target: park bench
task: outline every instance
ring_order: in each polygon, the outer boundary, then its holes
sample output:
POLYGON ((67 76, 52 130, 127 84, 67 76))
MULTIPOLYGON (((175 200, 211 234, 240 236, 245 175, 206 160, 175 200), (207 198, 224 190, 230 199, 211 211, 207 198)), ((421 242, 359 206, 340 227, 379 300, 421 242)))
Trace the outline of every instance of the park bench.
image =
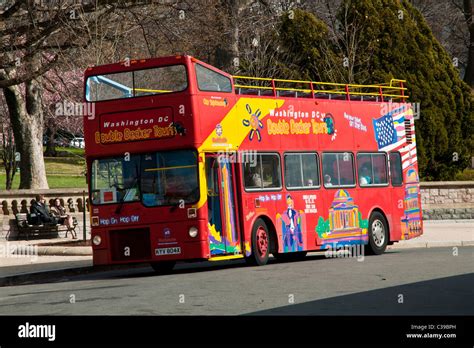
POLYGON ((64 237, 68 237, 67 236, 70 231, 73 236, 76 232, 76 228, 78 224, 77 219, 73 216, 73 226, 67 226, 62 224, 42 223, 31 223, 32 219, 33 221, 36 214, 17 213, 16 216, 16 221, 18 229, 18 240, 25 236, 27 241, 30 236, 46 237, 50 237, 55 238, 59 237, 59 232, 66 232, 64 237))

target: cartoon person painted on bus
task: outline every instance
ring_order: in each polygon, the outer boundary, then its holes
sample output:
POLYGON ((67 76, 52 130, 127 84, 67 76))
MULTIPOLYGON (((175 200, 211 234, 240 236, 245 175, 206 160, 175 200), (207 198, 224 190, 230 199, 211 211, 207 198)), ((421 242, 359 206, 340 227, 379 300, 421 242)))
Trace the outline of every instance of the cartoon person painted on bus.
POLYGON ((283 252, 296 251, 300 251, 304 250, 303 239, 301 227, 301 213, 294 209, 294 202, 291 195, 287 195, 287 209, 282 215, 278 214, 276 218, 281 218, 282 225, 283 252))
POLYGON ((333 115, 330 113, 326 113, 326 114, 323 120, 326 123, 327 127, 327 134, 331 135, 334 134, 335 130, 335 124, 333 115))
POLYGON ((221 124, 217 124, 216 127, 216 134, 219 138, 222 137, 223 131, 222 125, 221 124))

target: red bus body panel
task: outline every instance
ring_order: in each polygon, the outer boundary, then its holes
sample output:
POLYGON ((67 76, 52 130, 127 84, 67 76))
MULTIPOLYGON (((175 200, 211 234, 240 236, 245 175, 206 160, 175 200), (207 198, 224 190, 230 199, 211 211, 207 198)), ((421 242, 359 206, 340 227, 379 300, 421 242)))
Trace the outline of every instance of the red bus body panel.
MULTIPOLYGON (((182 92, 109 101, 95 103, 94 116, 84 116, 84 124, 88 173, 94 159, 138 153, 180 149, 194 149, 198 151, 200 162, 204 161, 204 152, 251 151, 279 153, 282 170, 282 190, 250 192, 244 190, 241 165, 235 164, 236 194, 243 252, 247 257, 251 252, 251 231, 256 219, 264 217, 276 235, 279 252, 289 251, 284 247, 290 219, 303 233, 302 250, 319 250, 335 244, 366 244, 368 236, 368 220, 373 211, 381 211, 388 223, 391 242, 412 238, 422 234, 421 208, 413 115, 410 104, 401 103, 398 110, 386 110, 386 103, 365 101, 263 96, 239 95, 233 86, 230 93, 199 91, 193 65, 198 63, 227 76, 232 77, 189 56, 178 56, 137 61, 128 67, 120 63, 91 68, 86 71, 85 76, 167 65, 182 64, 186 66, 188 77, 188 88, 182 92), (287 190, 284 183, 284 154, 290 152, 317 152, 319 156, 320 182, 324 183, 321 173, 321 157, 323 152, 354 153, 354 161, 358 152, 386 152, 397 151, 401 153, 403 168, 403 186, 393 187, 389 182, 386 186, 362 188, 358 185, 341 188, 325 188, 322 184, 314 189, 287 190), (391 142, 387 146, 387 129, 399 115, 403 116, 403 130, 398 123, 391 142), (350 228, 341 228, 341 216, 351 220, 350 228), (170 123, 177 125, 171 133, 165 129, 170 123), (332 119, 332 128, 328 126, 328 117, 332 119), (297 213, 290 216, 288 212, 290 208, 297 213), (215 132, 218 124, 221 131, 215 132)), ((92 236, 100 235, 102 242, 99 246, 93 246, 94 264, 106 264, 168 260, 210 259, 208 214, 205 187, 200 189, 201 197, 197 204, 186 205, 185 209, 171 209, 167 207, 147 208, 141 202, 125 203, 117 214, 117 204, 91 206, 92 236), (167 245, 180 245, 180 255, 155 255, 154 250, 167 245), (198 238, 191 238, 187 231, 193 226, 199 228, 198 238), (120 254, 130 244, 136 252, 126 257, 120 254), (190 208, 196 208, 196 216, 189 217, 190 208)), ((206 180, 200 171, 200 183, 205 186, 206 180)))

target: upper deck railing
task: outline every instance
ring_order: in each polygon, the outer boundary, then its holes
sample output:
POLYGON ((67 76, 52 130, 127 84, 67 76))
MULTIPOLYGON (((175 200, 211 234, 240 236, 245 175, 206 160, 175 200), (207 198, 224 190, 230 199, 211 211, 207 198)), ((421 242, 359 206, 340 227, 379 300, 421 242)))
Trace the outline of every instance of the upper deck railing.
POLYGON ((236 93, 240 95, 251 95, 281 97, 312 98, 324 99, 345 100, 378 101, 382 102, 389 101, 405 101, 408 97, 405 92, 408 89, 404 87, 405 80, 393 79, 388 83, 373 85, 349 84, 307 81, 299 80, 290 80, 254 77, 242 76, 233 76, 234 80, 234 85, 236 93), (242 81, 251 81, 249 86, 242 81))

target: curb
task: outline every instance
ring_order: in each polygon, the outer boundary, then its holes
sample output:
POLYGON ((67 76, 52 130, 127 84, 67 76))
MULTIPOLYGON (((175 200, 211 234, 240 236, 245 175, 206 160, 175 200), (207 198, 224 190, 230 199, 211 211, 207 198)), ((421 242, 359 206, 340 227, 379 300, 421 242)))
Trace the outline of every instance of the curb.
POLYGON ((49 246, 44 247, 38 247, 38 255, 59 256, 92 256, 92 247, 63 247, 49 246))
POLYGON ((416 248, 425 248, 448 247, 453 247, 457 246, 459 247, 470 246, 474 246, 474 241, 440 241, 418 242, 408 242, 401 244, 399 242, 388 247, 391 249, 395 249, 416 248))
MULTIPOLYGON (((92 256, 92 247, 84 246, 86 247, 74 247, 52 246, 46 246, 28 245, 28 247, 36 249, 37 255, 40 256, 92 256)), ((20 252, 24 249, 20 249, 13 253, 14 254, 18 254, 18 251, 20 252)))
POLYGON ((111 265, 99 266, 89 266, 62 268, 46 271, 42 271, 26 273, 0 278, 0 287, 24 285, 37 284, 40 282, 45 283, 52 282, 75 275, 83 275, 115 270, 139 268, 145 267, 149 264, 139 263, 137 264, 111 265))
POLYGON ((59 279, 63 277, 80 274, 84 273, 85 275, 89 271, 93 270, 93 266, 87 266, 85 267, 71 268, 67 268, 59 269, 48 271, 27 273, 4 277, 5 278, 0 278, 0 287, 19 285, 23 285, 34 284, 41 280, 48 280, 59 279))
POLYGON ((474 219, 448 219, 444 220, 438 219, 429 219, 427 220, 423 220, 423 223, 432 224, 440 224, 459 223, 474 223, 474 219))

